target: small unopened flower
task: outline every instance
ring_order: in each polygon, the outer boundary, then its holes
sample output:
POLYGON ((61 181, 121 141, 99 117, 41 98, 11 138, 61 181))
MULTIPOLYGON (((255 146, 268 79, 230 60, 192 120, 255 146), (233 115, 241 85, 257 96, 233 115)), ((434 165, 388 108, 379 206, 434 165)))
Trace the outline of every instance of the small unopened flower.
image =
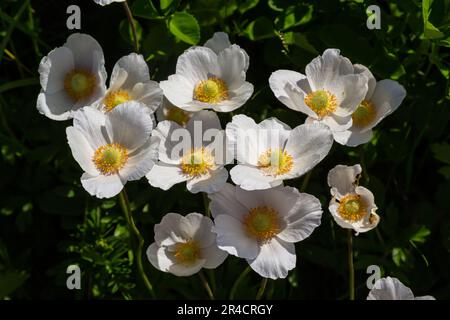
POLYGON ((403 86, 397 82, 389 79, 382 80, 377 82, 372 73, 364 65, 354 65, 355 73, 365 75, 368 79, 368 90, 363 100, 352 114, 352 126, 344 131, 334 133, 335 139, 338 143, 349 146, 355 146, 366 143, 371 140, 373 133, 372 129, 382 120, 396 110, 406 96, 406 92, 403 86))
POLYGON ((192 47, 179 56, 176 67, 176 73, 160 84, 166 98, 174 105, 184 110, 194 112, 209 108, 219 112, 230 112, 240 107, 249 99, 253 92, 253 85, 246 81, 246 74, 249 64, 249 58, 245 51, 235 44, 229 45, 228 37, 222 33, 218 33, 202 47, 192 47))
POLYGON ((279 70, 275 72, 270 76, 269 81, 270 86, 276 97, 284 104, 295 111, 299 111, 308 115, 307 122, 319 121, 329 126, 333 133, 346 130, 352 125, 352 115, 367 93, 367 78, 361 74, 355 74, 353 65, 348 59, 340 55, 339 49, 326 49, 322 55, 314 59, 306 66, 305 75, 297 72, 286 70, 279 70))
POLYGON ((228 254, 224 251, 218 248, 216 242, 216 235, 211 231, 213 226, 211 219, 198 213, 191 213, 185 216, 175 213, 168 213, 163 218, 161 222, 154 227, 155 238, 155 242, 150 245, 147 250, 147 256, 152 265, 160 271, 172 273, 177 276, 189 276, 199 272, 202 268, 213 269, 218 267, 226 258, 228 254))
POLYGON ((162 102, 163 96, 162 92, 157 82, 150 80, 149 70, 147 65, 141 54, 132 53, 119 59, 115 65, 111 75, 109 87, 105 94, 104 98, 99 102, 98 106, 103 112, 108 112, 117 106, 128 101, 137 101, 147 106, 149 113, 155 112, 162 102))
POLYGON ((435 298, 431 296, 425 296, 415 297, 411 289, 407 287, 396 278, 387 277, 377 280, 367 297, 367 300, 435 300, 435 298))
POLYGON ((41 90, 37 100, 37 108, 40 113, 54 120, 65 120, 73 117, 74 112, 82 107, 90 105, 103 98, 106 89, 105 84, 107 74, 104 65, 104 58, 102 49, 96 40, 89 35, 76 33, 69 36, 65 44, 61 47, 54 49, 45 57, 41 61, 39 67, 41 90))
POLYGON ((238 164, 229 171, 233 182, 246 190, 267 189, 282 184, 283 180, 295 178, 304 174, 320 162, 329 152, 333 143, 333 135, 327 126, 319 123, 300 125, 293 129, 275 118, 267 119, 258 124, 251 118, 244 115, 237 115, 233 117, 232 122, 227 124, 226 132, 230 150, 235 152, 238 164))
POLYGON ((124 2, 127 0, 94 0, 95 3, 100 5, 103 6, 108 5, 114 2, 124 2))
POLYGON ((224 166, 228 162, 232 161, 232 157, 226 155, 225 134, 221 127, 219 119, 216 113, 204 110, 194 114, 188 122, 185 128, 172 121, 161 121, 153 132, 153 135, 160 138, 159 155, 159 160, 146 176, 152 186, 167 190, 175 184, 186 181, 188 190, 193 193, 204 192, 209 193, 219 191, 224 185, 228 177, 228 173, 224 166))
POLYGON ((183 127, 185 127, 187 123, 192 116, 194 112, 189 112, 181 109, 175 106, 169 101, 164 97, 161 107, 157 109, 156 113, 156 117, 159 123, 166 120, 172 121, 183 127))
POLYGON ((274 279, 285 278, 296 265, 295 243, 303 240, 311 235, 314 229, 320 225, 322 213, 320 201, 312 195, 301 193, 295 188, 281 186, 266 190, 246 191, 237 186, 227 185, 219 192, 209 195, 211 200, 210 207, 215 223, 213 230, 217 235, 217 241, 218 247, 235 256, 246 259, 252 269, 263 277, 274 279))
POLYGON ((377 208, 374 201, 374 197, 371 191, 357 184, 362 171, 361 166, 359 164, 352 166, 338 165, 328 172, 328 184, 331 188, 330 192, 332 196, 329 206, 329 210, 337 224, 343 228, 355 230, 357 233, 366 232, 374 228, 378 225, 380 218, 376 213, 377 208))
POLYGON ((92 107, 85 107, 75 114, 73 125, 66 129, 68 142, 74 157, 84 171, 81 182, 86 191, 99 198, 109 198, 118 194, 122 189, 127 181, 138 180, 144 176, 152 167, 157 156, 157 149, 158 143, 157 138, 150 138, 153 126, 152 120, 149 116, 145 106, 136 102, 127 102, 115 108, 110 112, 106 114, 92 107))

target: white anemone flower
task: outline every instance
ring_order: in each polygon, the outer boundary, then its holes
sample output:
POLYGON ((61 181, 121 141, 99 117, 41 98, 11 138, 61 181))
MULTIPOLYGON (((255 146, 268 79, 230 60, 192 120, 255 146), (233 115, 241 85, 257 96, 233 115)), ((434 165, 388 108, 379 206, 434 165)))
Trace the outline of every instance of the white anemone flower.
POLYGON ((293 129, 275 118, 267 119, 258 124, 251 118, 244 115, 237 115, 233 117, 232 122, 227 124, 226 133, 230 148, 235 152, 238 164, 231 169, 230 174, 232 179, 235 184, 246 190, 254 190, 267 189, 282 184, 283 180, 300 177, 320 162, 329 152, 333 143, 333 137, 329 128, 321 123, 305 124, 298 126, 293 129))
POLYGON ((65 44, 53 50, 41 60, 39 67, 41 90, 38 96, 37 103, 37 108, 40 113, 54 120, 66 120, 73 117, 74 112, 82 107, 89 105, 102 98, 106 90, 105 82, 107 75, 104 65, 104 55, 101 47, 95 39, 89 35, 76 33, 69 36, 65 44))
POLYGON ((402 283, 396 278, 387 277, 377 280, 367 297, 367 300, 435 300, 435 298, 431 296, 425 296, 415 297, 411 289, 402 283))
POLYGON ((319 226, 321 222, 322 211, 320 201, 312 195, 301 193, 295 188, 281 186, 266 190, 246 191, 237 186, 227 184, 220 192, 209 195, 211 200, 210 207, 215 223, 213 230, 217 235, 217 243, 219 248, 235 256, 246 259, 252 269, 263 277, 274 279, 285 278, 296 265, 295 243, 303 240, 311 235, 315 228, 319 226))
POLYGON ((276 97, 284 104, 291 109, 302 112, 308 116, 307 122, 319 121, 324 123, 329 126, 333 133, 345 130, 352 126, 352 115, 365 96, 368 88, 367 79, 363 74, 355 74, 353 65, 348 59, 340 55, 339 49, 326 49, 322 55, 315 58, 307 65, 305 71, 306 75, 294 71, 284 70, 275 71, 269 78, 269 84, 276 97))
POLYGON ((161 107, 157 109, 156 113, 156 117, 159 123, 165 120, 173 121, 183 127, 185 127, 187 123, 194 113, 183 110, 175 106, 169 101, 164 97, 161 107))
POLYGON ((119 59, 115 65, 111 75, 109 87, 105 94, 104 98, 98 103, 97 107, 104 112, 108 112, 117 106, 128 101, 136 101, 142 103, 148 107, 149 114, 155 112, 162 102, 163 94, 157 82, 150 80, 149 71, 147 64, 141 54, 132 53, 119 59))
POLYGON ((192 47, 179 56, 176 67, 176 73, 160 84, 166 98, 173 104, 184 110, 194 112, 209 108, 219 112, 230 112, 242 106, 251 96, 253 92, 253 85, 246 81, 246 74, 249 64, 249 57, 245 51, 235 44, 231 45, 226 34, 217 32, 212 39, 208 40, 204 47, 192 47))
POLYGON ((168 272, 177 276, 190 276, 198 272, 203 268, 210 269, 215 269, 225 260, 228 255, 225 251, 218 249, 216 242, 216 236, 212 231, 213 224, 210 218, 198 213, 191 213, 185 216, 175 213, 168 213, 163 218, 161 222, 154 227, 155 238, 155 242, 150 245, 147 250, 147 256, 151 264, 157 269, 164 272, 168 272))
POLYGON ((375 78, 368 68, 362 65, 354 65, 355 74, 364 74, 368 79, 368 90, 364 99, 359 105, 352 115, 352 126, 345 131, 335 132, 335 139, 338 143, 349 146, 356 146, 369 142, 373 136, 372 129, 382 120, 396 110, 402 102, 406 95, 406 91, 402 85, 395 81, 389 79, 385 79, 377 82, 375 78))
POLYGON ((157 156, 157 149, 158 143, 157 138, 150 138, 153 125, 144 105, 136 102, 126 102, 106 114, 92 107, 81 108, 75 115, 73 125, 66 129, 67 138, 73 156, 84 171, 80 181, 88 193, 99 198, 109 198, 118 194, 123 188, 127 181, 139 180, 151 169, 157 156))
POLYGON ((225 184, 229 174, 223 166, 233 159, 226 153, 225 134, 221 127, 217 114, 211 111, 204 110, 194 114, 187 124, 185 129, 173 121, 161 121, 152 134, 160 138, 159 155, 159 160, 146 176, 152 186, 167 190, 177 183, 187 182, 187 189, 193 193, 204 192, 209 193, 219 191, 225 184))
POLYGON ((108 5, 114 2, 124 2, 127 0, 94 0, 95 3, 100 5, 103 6, 108 5))
POLYGON ((366 232, 373 229, 378 225, 380 218, 376 212, 377 208, 374 201, 374 197, 371 191, 357 184, 362 171, 361 166, 358 164, 353 166, 338 165, 329 171, 328 176, 328 184, 331 188, 330 192, 332 196, 329 206, 329 210, 337 224, 343 228, 355 230, 358 233, 366 232))

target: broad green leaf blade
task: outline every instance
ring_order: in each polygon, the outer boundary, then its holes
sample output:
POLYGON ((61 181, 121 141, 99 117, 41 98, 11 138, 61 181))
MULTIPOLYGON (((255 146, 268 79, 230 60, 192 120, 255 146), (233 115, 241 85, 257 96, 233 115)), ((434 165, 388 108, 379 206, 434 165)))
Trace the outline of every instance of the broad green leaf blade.
POLYGON ((169 24, 169 29, 172 34, 182 41, 192 45, 194 45, 198 43, 200 39, 200 27, 195 17, 190 14, 186 12, 177 12, 172 15, 169 24))

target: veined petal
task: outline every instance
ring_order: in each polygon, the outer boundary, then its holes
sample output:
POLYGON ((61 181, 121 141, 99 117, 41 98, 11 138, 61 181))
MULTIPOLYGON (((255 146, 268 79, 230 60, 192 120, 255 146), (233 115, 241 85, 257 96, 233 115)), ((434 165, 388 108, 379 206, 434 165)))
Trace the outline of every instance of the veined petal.
POLYGON ((88 173, 84 173, 81 178, 81 182, 85 190, 90 194, 99 198, 111 198, 115 196, 123 189, 124 185, 119 176, 115 174, 111 175, 101 175, 93 176, 88 173))

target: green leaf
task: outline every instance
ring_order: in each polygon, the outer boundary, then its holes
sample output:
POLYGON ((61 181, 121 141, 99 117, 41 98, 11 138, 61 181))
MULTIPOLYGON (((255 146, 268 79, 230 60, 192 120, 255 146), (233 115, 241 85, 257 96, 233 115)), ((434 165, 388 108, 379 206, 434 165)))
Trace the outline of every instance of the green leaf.
POLYGON ((392 249, 392 258, 394 263, 399 267, 404 263, 408 260, 407 254, 403 248, 399 248, 397 247, 392 249))
POLYGON ((446 143, 436 143, 431 145, 431 149, 435 158, 438 160, 447 164, 450 164, 450 145, 446 143))
POLYGON ((7 271, 0 274, 0 298, 6 297, 13 293, 14 291, 23 285, 28 278, 30 276, 24 271, 7 271))
POLYGON ((160 19, 162 18, 157 10, 154 6, 151 0, 137 0, 133 2, 133 4, 131 10, 134 16, 143 18, 148 19, 160 19))
MULTIPOLYGON (((125 20, 122 20, 119 26, 119 32, 122 38, 128 43, 134 46, 134 42, 132 29, 130 24, 127 19, 123 19, 125 20)), ((136 36, 139 44, 142 38, 142 28, 138 22, 137 20, 133 19, 135 25, 136 31, 136 36)))
POLYGON ((310 21, 312 17, 313 10, 313 6, 312 5, 308 6, 299 6, 291 7, 286 10, 276 18, 275 23, 278 30, 285 30, 294 27, 302 25, 310 21))
POLYGON ((443 33, 430 22, 429 20, 432 9, 433 0, 423 0, 422 3, 422 11, 424 27, 424 34, 426 38, 431 39, 438 39, 444 37, 444 33, 443 33))
POLYGON ((195 17, 190 14, 186 12, 177 12, 172 15, 169 24, 169 29, 172 34, 182 41, 192 45, 194 45, 198 43, 200 39, 200 27, 195 17))
POLYGON ((243 14, 249 10, 255 7, 259 2, 259 0, 244 0, 246 1, 241 1, 238 7, 239 12, 242 14, 243 14))
POLYGON ((420 228, 411 235, 409 240, 413 242, 420 243, 425 243, 426 239, 430 234, 431 233, 429 229, 422 225, 420 228))
POLYGON ((255 20, 251 22, 250 22, 245 31, 245 33, 249 39, 254 41, 256 40, 260 40, 275 37, 276 35, 274 30, 272 21, 265 17, 260 17, 255 20))
POLYGON ((179 5, 181 1, 182 0, 161 0, 160 3, 160 7, 165 16, 166 15, 170 12, 173 11, 177 10, 176 9, 179 5))

